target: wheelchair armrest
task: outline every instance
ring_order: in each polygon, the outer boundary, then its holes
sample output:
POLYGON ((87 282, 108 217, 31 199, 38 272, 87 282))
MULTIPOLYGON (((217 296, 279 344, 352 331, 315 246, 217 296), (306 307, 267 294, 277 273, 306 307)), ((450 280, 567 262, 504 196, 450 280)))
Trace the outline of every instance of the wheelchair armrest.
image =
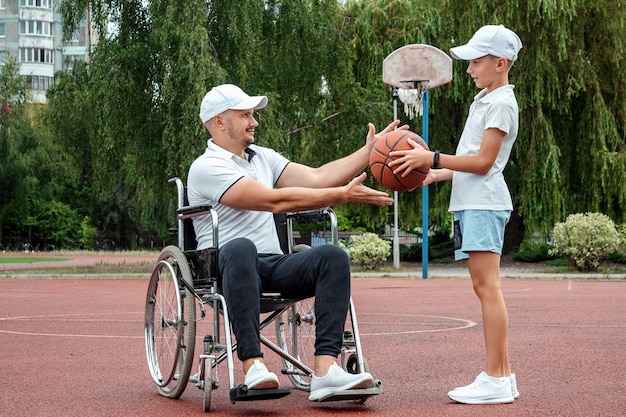
POLYGON ((208 205, 202 206, 185 206, 181 207, 176 211, 180 219, 191 218, 210 213, 212 206, 208 205))
POLYGON ((287 213, 287 217, 295 220, 299 224, 305 224, 318 223, 328 219, 329 215, 327 207, 322 209, 311 210, 289 213, 287 213))
POLYGON ((337 245, 339 244, 338 231, 338 222, 336 214, 331 207, 327 207, 319 209, 295 212, 285 213, 288 220, 288 234, 292 233, 291 225, 293 220, 300 224, 323 223, 330 221, 330 227, 333 244, 337 245))

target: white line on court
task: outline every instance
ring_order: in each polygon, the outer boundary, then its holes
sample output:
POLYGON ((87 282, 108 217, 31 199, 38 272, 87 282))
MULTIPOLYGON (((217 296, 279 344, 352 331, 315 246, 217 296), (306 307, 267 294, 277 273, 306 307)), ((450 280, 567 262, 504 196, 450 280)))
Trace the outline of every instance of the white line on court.
MULTIPOLYGON (((410 326, 411 329, 405 330, 378 332, 362 332, 363 328, 368 326, 375 327, 378 325, 388 326, 388 322, 378 321, 367 321, 359 320, 359 326, 361 330, 360 336, 383 336, 399 334, 409 334, 439 332, 466 329, 477 325, 475 322, 459 318, 440 316, 434 316, 413 314, 391 313, 359 313, 359 316, 373 315, 378 316, 384 315, 389 316, 396 316, 402 319, 411 318, 422 318, 435 319, 439 321, 413 321, 408 323, 403 321, 394 323, 404 326, 402 327, 410 326), (420 326, 441 326, 441 328, 418 329, 420 326)), ((97 316, 107 315, 104 313, 92 313, 90 314, 76 314, 42 315, 7 317, 0 317, 0 322, 19 321, 62 322, 140 322, 137 320, 112 320, 102 319, 80 318, 86 316, 97 316)), ((95 338, 141 339, 145 336, 98 335, 94 334, 51 333, 37 332, 16 331, 0 329, 0 333, 19 335, 70 337, 95 338)), ((136 315, 143 315, 143 312, 135 312, 127 313, 108 313, 109 316, 113 314, 136 315)))

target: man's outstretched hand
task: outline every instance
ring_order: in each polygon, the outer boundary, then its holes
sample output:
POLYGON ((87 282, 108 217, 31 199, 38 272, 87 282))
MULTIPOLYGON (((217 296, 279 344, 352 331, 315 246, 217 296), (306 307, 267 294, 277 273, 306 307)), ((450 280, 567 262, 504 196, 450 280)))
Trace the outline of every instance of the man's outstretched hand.
POLYGON ((370 204, 382 206, 387 206, 393 204, 393 199, 386 192, 373 189, 364 185, 363 183, 368 175, 364 172, 352 180, 345 186, 347 202, 370 204))

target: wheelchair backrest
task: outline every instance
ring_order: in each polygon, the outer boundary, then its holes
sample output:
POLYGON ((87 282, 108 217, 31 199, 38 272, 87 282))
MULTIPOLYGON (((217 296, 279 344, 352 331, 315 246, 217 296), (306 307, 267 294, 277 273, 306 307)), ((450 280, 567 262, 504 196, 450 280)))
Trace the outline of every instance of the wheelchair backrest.
MULTIPOLYGON (((183 251, 195 250, 197 247, 197 242, 192 218, 187 218, 182 220, 184 230, 183 231, 184 243, 183 251)), ((189 205, 187 194, 187 187, 184 187, 184 198, 183 200, 185 205, 189 205)))
POLYGON ((288 230, 287 217, 286 213, 274 213, 274 220, 281 247, 284 253, 290 253, 289 242, 289 235, 288 230))

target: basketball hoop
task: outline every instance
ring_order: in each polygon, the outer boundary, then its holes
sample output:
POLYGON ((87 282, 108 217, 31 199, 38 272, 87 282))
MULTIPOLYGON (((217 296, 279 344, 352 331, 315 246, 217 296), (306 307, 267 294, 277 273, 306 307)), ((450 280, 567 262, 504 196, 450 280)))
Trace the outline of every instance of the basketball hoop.
MULTIPOLYGON (((404 104, 404 111, 411 120, 417 115, 422 117, 423 132, 422 137, 428 144, 428 102, 429 96, 426 92, 431 89, 450 82, 453 78, 453 72, 452 59, 444 52, 434 46, 422 44, 410 44, 395 50, 383 60, 383 82, 392 87, 394 119, 397 119, 397 102, 399 98, 404 104)), ((422 194, 422 259, 428 260, 428 187, 422 187, 422 194)), ((394 190, 394 222, 393 255, 394 268, 399 268, 400 262, 398 230, 398 192, 394 190)), ((422 262, 423 279, 428 276, 428 262, 422 262)))
POLYGON ((446 53, 435 47, 423 44, 410 44, 397 49, 387 56, 383 62, 383 82, 393 87, 397 88, 398 98, 404 103, 405 113, 409 119, 423 115, 422 100, 427 89, 438 87, 451 81, 453 77, 452 59, 446 53))
POLYGON ((411 120, 416 116, 421 117, 423 114, 423 106, 422 108, 423 97, 427 89, 428 85, 427 81, 414 81, 409 82, 405 82, 413 84, 408 88, 398 88, 398 97, 403 104, 404 102, 404 114, 411 120))

